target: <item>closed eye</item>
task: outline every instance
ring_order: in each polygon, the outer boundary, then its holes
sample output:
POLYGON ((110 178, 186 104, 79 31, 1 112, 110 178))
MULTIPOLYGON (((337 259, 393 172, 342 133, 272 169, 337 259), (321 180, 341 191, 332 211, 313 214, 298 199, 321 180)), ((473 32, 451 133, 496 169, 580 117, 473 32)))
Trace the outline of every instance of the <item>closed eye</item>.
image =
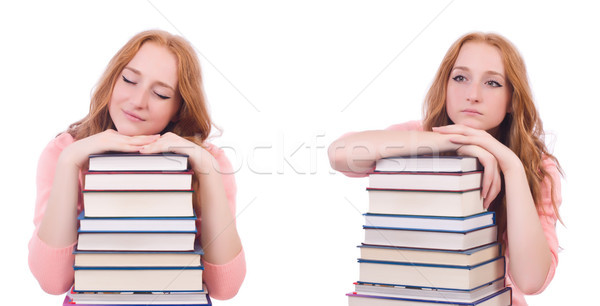
POLYGON ((171 98, 169 96, 165 96, 157 93, 155 92, 154 92, 158 97, 164 100, 169 99, 171 98))
POLYGON ((131 84, 135 84, 133 85, 138 84, 134 82, 129 80, 130 79, 127 79, 123 74, 122 78, 124 82, 125 80, 125 82, 131 84))

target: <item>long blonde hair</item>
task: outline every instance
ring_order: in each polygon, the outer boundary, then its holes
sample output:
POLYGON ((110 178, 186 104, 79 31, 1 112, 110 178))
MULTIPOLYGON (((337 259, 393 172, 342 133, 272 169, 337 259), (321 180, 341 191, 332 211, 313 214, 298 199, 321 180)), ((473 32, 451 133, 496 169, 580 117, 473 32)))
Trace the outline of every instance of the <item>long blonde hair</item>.
POLYGON ((67 131, 77 140, 90 136, 115 127, 110 116, 108 109, 109 104, 115 84, 124 68, 133 58, 145 42, 152 42, 167 48, 176 56, 178 64, 178 86, 177 90, 182 99, 182 103, 178 113, 176 122, 169 123, 162 133, 171 132, 200 144, 209 136, 213 125, 207 109, 204 92, 199 61, 192 47, 184 38, 159 30, 151 30, 139 33, 130 39, 112 58, 94 90, 92 96, 88 115, 82 119, 70 125, 67 131))
MULTIPOLYGON (((558 170, 563 173, 558 160, 548 150, 544 142, 544 134, 543 125, 534 103, 528 81, 526 69, 523 59, 515 47, 505 38, 498 34, 474 32, 466 34, 457 40, 446 53, 435 76, 433 83, 426 96, 423 107, 424 117, 423 126, 425 131, 431 131, 432 127, 453 124, 446 111, 446 100, 447 88, 451 71, 456 61, 462 46, 467 42, 483 42, 495 47, 500 51, 507 78, 512 88, 512 112, 507 114, 498 128, 497 139, 512 150, 522 161, 536 207, 540 208, 541 190, 541 184, 544 178, 549 177, 551 184, 551 195, 554 195, 555 182, 542 165, 544 158, 550 158, 557 166, 558 170)), ((491 205, 490 209, 496 211, 499 229, 498 236, 502 238, 506 230, 506 204, 503 182, 501 192, 491 205)), ((554 212, 559 216, 556 201, 552 198, 554 212)))

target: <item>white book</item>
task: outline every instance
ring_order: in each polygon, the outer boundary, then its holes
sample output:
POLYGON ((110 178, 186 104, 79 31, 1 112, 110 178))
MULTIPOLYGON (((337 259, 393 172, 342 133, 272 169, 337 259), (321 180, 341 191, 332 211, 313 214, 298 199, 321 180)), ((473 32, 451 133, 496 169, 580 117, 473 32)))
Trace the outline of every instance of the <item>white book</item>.
POLYGON ((67 292, 67 296, 76 304, 87 304, 92 305, 96 304, 105 305, 154 305, 158 304, 163 305, 191 305, 195 306, 206 305, 211 305, 210 300, 205 287, 202 292, 127 292, 75 292, 71 291, 67 292))
POLYGON ((369 213, 390 214, 422 215, 433 216, 447 216, 462 217, 484 212, 483 203, 480 190, 478 189, 466 192, 420 191, 388 190, 383 190, 367 189, 369 197, 369 213))
POLYGON ((85 175, 85 189, 88 190, 189 190, 192 186, 192 171, 178 172, 98 172, 88 172, 85 175))
POLYGON ((417 299, 428 300, 447 300, 467 303, 479 300, 504 288, 504 279, 500 279, 493 282, 485 284, 472 290, 446 290, 437 288, 433 288, 410 286, 406 286, 396 285, 398 286, 382 285, 359 282, 355 283, 355 293, 363 295, 371 295, 417 299))
POLYGON ((107 232, 83 232, 79 231, 77 250, 114 251, 190 251, 194 250, 194 243, 196 232, 177 232, 137 233, 121 232, 117 233, 107 232))
POLYGON ((424 264, 409 262, 372 261, 359 259, 360 274, 359 281, 369 283, 400 285, 433 288, 439 288, 447 290, 469 290, 474 289, 491 282, 504 278, 505 270, 505 261, 503 256, 472 266, 438 265, 424 264))
POLYGON ((418 248, 449 250, 466 250, 477 247, 496 242, 497 238, 497 225, 487 227, 464 232, 437 231, 425 230, 414 230, 398 229, 376 228, 364 226, 365 236, 364 244, 418 248))
POLYGON ((375 171, 378 172, 457 172, 467 172, 479 170, 482 170, 482 166, 475 157, 465 156, 420 156, 412 157, 408 156, 406 157, 390 157, 381 159, 377 161, 375 171))
POLYGON ((187 169, 188 159, 188 155, 167 152, 163 153, 151 154, 129 153, 116 153, 94 154, 89 156, 89 170, 92 171, 182 171, 187 169))
POLYGON ((349 301, 349 306, 439 306, 443 305, 462 306, 503 306, 512 305, 512 291, 510 287, 506 287, 485 297, 473 302, 462 302, 448 299, 436 300, 429 300, 417 298, 392 297, 370 294, 372 295, 353 293, 347 294, 349 301))
POLYGON ((80 231, 117 232, 145 232, 168 231, 196 231, 196 217, 155 217, 151 218, 147 217, 143 217, 91 218, 83 218, 83 211, 78 218, 80 223, 80 231))
POLYGON ((199 291, 203 290, 202 278, 203 272, 203 267, 164 267, 142 268, 85 268, 76 266, 74 269, 74 290, 77 291, 182 291, 199 291))
POLYGON ((372 227, 397 228, 408 229, 440 230, 453 231, 466 231, 489 226, 495 224, 495 212, 485 212, 479 214, 463 217, 430 216, 408 215, 377 214, 369 213, 364 214, 365 218, 365 225, 372 227))
POLYGON ((398 172, 373 173, 369 175, 369 188, 378 189, 401 190, 417 190, 440 191, 464 191, 478 189, 481 185, 482 171, 474 171, 476 172, 452 173, 430 173, 398 172))
POLYGON ((188 190, 175 191, 165 190, 131 191, 122 191, 118 190, 110 191, 101 191, 83 190, 83 197, 85 213, 85 217, 189 217, 194 216, 193 201, 193 190, 188 190))

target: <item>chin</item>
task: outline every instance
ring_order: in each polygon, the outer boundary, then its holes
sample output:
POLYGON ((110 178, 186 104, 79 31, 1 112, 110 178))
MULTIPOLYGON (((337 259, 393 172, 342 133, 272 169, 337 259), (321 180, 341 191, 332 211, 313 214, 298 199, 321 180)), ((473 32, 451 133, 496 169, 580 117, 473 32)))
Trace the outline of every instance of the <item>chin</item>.
POLYGON ((134 128, 128 127, 121 127, 115 126, 115 128, 119 134, 127 136, 133 136, 142 135, 142 133, 140 133, 140 131, 134 128))

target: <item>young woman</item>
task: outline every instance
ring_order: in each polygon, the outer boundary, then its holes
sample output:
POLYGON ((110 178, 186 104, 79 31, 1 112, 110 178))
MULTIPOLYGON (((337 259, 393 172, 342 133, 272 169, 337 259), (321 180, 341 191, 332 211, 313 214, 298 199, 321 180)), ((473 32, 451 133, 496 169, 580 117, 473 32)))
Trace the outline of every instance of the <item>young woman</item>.
POLYGON ((77 216, 82 209, 82 172, 86 172, 88 155, 110 151, 156 153, 170 151, 189 155, 189 161, 194 173, 194 205, 198 219, 198 235, 205 252, 202 260, 205 268, 203 279, 212 298, 225 299, 235 296, 245 276, 245 257, 235 224, 235 198, 236 188, 231 165, 223 151, 206 141, 211 131, 212 124, 205 102, 199 62, 192 47, 186 40, 163 31, 146 31, 134 36, 111 60, 92 96, 89 115, 71 125, 67 131, 60 134, 47 145, 39 160, 37 178, 37 197, 34 221, 36 229, 29 243, 29 267, 45 292, 56 294, 67 292, 73 283, 73 252, 77 239, 77 216))
POLYGON ((495 34, 470 33, 457 40, 445 55, 425 100, 424 109, 424 120, 395 125, 385 130, 359 132, 344 135, 329 146, 330 162, 333 168, 351 176, 364 176, 373 169, 376 161, 383 157, 450 152, 477 157, 484 167, 482 190, 485 207, 496 212, 500 240, 503 245, 507 261, 506 285, 513 287, 513 305, 526 305, 524 294, 535 294, 544 290, 554 276, 558 258, 558 243, 555 229, 560 202, 560 167, 556 158, 549 153, 544 143, 542 122, 535 107, 527 80, 525 65, 516 48, 503 37, 495 34))

